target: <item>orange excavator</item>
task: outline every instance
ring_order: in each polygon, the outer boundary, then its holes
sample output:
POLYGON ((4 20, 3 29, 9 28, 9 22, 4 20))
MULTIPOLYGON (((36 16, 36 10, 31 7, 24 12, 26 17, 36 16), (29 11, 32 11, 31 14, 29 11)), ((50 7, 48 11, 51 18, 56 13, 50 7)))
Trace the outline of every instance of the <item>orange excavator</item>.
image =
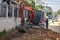
POLYGON ((28 31, 31 26, 32 28, 32 24, 35 23, 39 23, 37 24, 42 23, 40 21, 42 20, 43 22, 43 19, 44 15, 42 14, 45 14, 40 11, 38 11, 36 12, 30 5, 20 4, 20 13, 21 23, 18 30, 20 31, 27 32, 28 31))
POLYGON ((23 4, 20 4, 20 13, 21 23, 18 30, 21 31, 26 32, 30 29, 28 28, 32 26, 31 25, 34 21, 35 13, 34 15, 34 10, 31 6, 23 4))

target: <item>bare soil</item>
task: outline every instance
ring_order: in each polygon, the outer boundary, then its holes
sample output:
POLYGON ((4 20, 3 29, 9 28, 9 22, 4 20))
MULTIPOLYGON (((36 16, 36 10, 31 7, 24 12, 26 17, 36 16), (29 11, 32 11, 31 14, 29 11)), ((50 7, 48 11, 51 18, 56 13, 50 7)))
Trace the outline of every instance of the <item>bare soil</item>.
POLYGON ((48 30, 43 28, 41 29, 30 29, 28 32, 24 33, 19 32, 16 30, 12 31, 8 33, 2 37, 1 36, 0 40, 60 40, 60 34, 55 32, 48 29, 48 30))

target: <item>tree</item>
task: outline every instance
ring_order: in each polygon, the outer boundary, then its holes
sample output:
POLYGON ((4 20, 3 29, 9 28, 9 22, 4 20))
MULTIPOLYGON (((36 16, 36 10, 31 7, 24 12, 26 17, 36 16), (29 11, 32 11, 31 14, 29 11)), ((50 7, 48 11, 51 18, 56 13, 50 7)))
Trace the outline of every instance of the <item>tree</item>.
POLYGON ((34 8, 35 8, 35 4, 34 0, 25 0, 25 2, 24 3, 29 5, 33 7, 34 8))
POLYGON ((58 10, 57 11, 57 15, 60 15, 60 9, 58 10))
POLYGON ((36 10, 42 10, 43 8, 43 6, 41 5, 35 6, 35 0, 25 0, 25 2, 23 3, 30 5, 31 6, 36 10))
POLYGON ((31 4, 32 7, 35 8, 35 4, 34 0, 31 0, 32 3, 31 4))
POLYGON ((35 9, 38 10, 42 10, 43 8, 43 6, 41 5, 37 6, 35 6, 35 9))

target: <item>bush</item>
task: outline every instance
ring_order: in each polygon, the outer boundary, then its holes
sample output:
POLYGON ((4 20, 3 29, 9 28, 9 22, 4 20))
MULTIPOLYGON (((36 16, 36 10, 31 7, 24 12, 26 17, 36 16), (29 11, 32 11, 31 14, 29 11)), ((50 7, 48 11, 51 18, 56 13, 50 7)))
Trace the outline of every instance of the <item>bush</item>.
POLYGON ((16 26, 15 29, 18 29, 19 26, 16 26))
POLYGON ((1 33, 0 31, 0 37, 6 34, 6 31, 4 29, 1 33))

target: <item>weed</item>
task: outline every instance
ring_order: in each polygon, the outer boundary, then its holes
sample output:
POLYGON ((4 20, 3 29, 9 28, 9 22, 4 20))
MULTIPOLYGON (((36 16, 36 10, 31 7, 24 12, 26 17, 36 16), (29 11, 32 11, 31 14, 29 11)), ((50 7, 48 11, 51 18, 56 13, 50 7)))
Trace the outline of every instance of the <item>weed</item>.
POLYGON ((18 29, 19 26, 16 26, 15 29, 18 29))
POLYGON ((0 37, 6 34, 6 31, 4 29, 1 33, 0 31, 0 37))

